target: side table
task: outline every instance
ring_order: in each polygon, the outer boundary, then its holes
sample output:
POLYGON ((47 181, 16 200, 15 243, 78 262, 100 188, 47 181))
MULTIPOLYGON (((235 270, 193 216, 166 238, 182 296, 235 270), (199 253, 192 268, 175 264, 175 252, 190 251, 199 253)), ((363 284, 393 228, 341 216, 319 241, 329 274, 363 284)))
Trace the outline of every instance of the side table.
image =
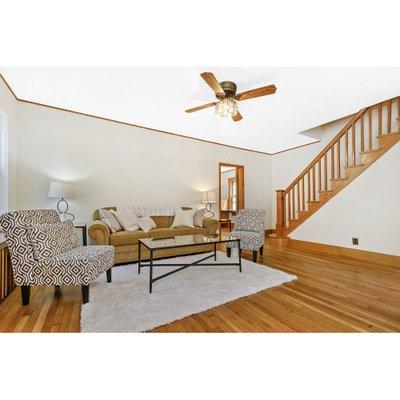
POLYGON ((227 224, 228 226, 229 232, 231 232, 232 228, 232 221, 229 219, 220 219, 219 221, 220 225, 220 229, 221 229, 223 225, 227 224))
POLYGON ((87 224, 85 223, 74 223, 74 227, 77 229, 81 229, 82 231, 82 240, 83 246, 87 246, 87 224))

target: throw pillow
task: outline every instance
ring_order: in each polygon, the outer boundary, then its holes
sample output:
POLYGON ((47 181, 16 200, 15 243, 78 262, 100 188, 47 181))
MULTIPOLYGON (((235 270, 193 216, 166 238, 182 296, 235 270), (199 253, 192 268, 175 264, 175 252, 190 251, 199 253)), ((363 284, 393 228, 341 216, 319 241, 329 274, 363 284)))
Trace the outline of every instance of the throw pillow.
POLYGON ((193 225, 196 227, 203 227, 203 222, 205 211, 205 209, 200 209, 195 212, 193 220, 193 225))
POLYGON ((147 233, 152 229, 156 228, 156 224, 155 223, 151 217, 145 216, 147 217, 142 217, 137 219, 138 221, 139 228, 143 231, 147 233))
POLYGON ((173 228, 176 227, 194 227, 193 223, 194 218, 195 210, 177 210, 175 214, 174 220, 171 227, 173 228))
POLYGON ((70 220, 65 222, 46 224, 35 224, 28 226, 28 236, 33 248, 34 258, 39 261, 54 257, 69 250, 73 249, 79 246, 79 239, 73 224, 70 220))
POLYGON ((110 229, 112 233, 114 233, 123 230, 123 229, 121 225, 118 221, 114 214, 109 210, 105 209, 100 209, 99 212, 100 218, 110 229))
POLYGON ((135 231, 139 229, 138 220, 138 218, 136 214, 132 211, 128 209, 121 211, 111 211, 115 216, 118 221, 122 227, 124 231, 135 231))

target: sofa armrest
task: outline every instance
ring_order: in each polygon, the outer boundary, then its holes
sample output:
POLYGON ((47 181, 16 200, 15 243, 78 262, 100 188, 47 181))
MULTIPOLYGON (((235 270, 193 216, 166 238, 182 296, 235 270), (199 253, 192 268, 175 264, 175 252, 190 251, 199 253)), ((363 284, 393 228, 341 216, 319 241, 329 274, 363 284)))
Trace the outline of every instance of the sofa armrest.
POLYGON ((95 220, 89 227, 88 231, 89 235, 93 242, 94 243, 98 245, 109 245, 110 243, 110 237, 111 233, 109 228, 105 223, 100 220, 95 220))
POLYGON ((207 230, 207 234, 215 234, 218 232, 219 226, 219 221, 215 219, 208 218, 204 218, 203 221, 203 227, 207 230))

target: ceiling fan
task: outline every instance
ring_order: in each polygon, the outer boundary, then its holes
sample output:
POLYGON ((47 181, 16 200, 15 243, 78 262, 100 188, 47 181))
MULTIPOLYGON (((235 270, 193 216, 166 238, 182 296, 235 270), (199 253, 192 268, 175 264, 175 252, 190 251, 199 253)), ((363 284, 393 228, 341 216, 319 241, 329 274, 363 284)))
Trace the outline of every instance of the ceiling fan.
POLYGON ((249 99, 263 96, 273 94, 277 91, 275 85, 269 85, 236 94, 237 86, 234 82, 228 81, 218 82, 213 73, 209 72, 204 72, 200 75, 210 87, 214 91, 218 101, 185 110, 185 112, 190 113, 214 106, 215 106, 215 113, 222 117, 227 117, 229 114, 235 122, 240 121, 242 117, 238 109, 237 102, 249 99))

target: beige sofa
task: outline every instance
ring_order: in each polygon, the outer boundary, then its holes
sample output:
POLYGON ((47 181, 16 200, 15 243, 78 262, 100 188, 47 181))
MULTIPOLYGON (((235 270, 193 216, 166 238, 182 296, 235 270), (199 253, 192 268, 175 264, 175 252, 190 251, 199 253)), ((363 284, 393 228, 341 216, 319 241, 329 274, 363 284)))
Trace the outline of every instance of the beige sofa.
MULTIPOLYGON (((216 234, 219 228, 219 224, 218 220, 208 218, 204 218, 203 223, 203 227, 187 227, 171 228, 174 216, 151 216, 157 227, 148 233, 141 230, 131 232, 123 231, 112 233, 107 225, 100 220, 99 209, 93 213, 93 222, 89 227, 89 235, 93 243, 99 245, 113 245, 115 248, 115 264, 137 261, 138 243, 138 239, 150 237, 153 238, 170 238, 176 236, 202 234, 216 234)), ((208 246, 201 245, 197 246, 192 246, 173 249, 160 250, 154 253, 155 258, 169 257, 171 256, 197 253, 212 250, 212 245, 208 246)), ((147 259, 150 253, 142 247, 142 258, 147 259)), ((116 207, 105 207, 103 208, 116 210, 116 207)), ((181 209, 191 209, 186 206, 181 209)))

